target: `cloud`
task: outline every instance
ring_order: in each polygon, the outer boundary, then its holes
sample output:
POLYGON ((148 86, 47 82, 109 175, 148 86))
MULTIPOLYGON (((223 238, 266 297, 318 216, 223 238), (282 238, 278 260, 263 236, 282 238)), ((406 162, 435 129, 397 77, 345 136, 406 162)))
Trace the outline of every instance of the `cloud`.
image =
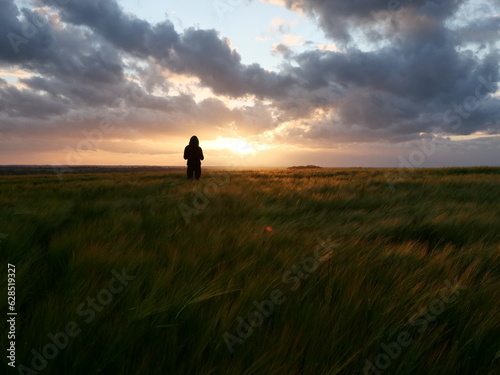
POLYGON ((314 45, 298 54, 289 47, 302 43, 302 36, 290 34, 285 20, 275 19, 273 25, 283 36, 283 42, 274 46, 272 53, 283 58, 278 70, 268 71, 258 64, 244 64, 241 57, 217 31, 192 28, 177 30, 169 20, 153 24, 124 12, 115 1, 93 1, 73 0, 64 4, 51 1, 49 8, 19 9, 12 0, 1 0, 0 35, 11 36, 0 39, 0 69, 19 73, 16 85, 0 78, 0 132, 3 137, 33 135, 48 137, 61 136, 61 142, 81 138, 81 132, 114 113, 118 119, 112 137, 126 140, 162 138, 195 132, 205 137, 220 133, 253 136, 267 131, 279 133, 281 141, 307 145, 317 142, 404 142, 433 134, 464 135, 479 132, 494 134, 499 133, 500 103, 497 93, 499 80, 498 37, 498 16, 464 18, 458 16, 468 2, 455 0, 431 1, 354 1, 286 0, 285 6, 314 16, 327 37, 333 41, 323 47, 314 45), (231 107, 224 103, 229 98, 247 100, 256 104, 231 107), (359 39, 359 30, 377 31, 374 38, 359 39), (196 97, 195 91, 202 88, 213 93, 212 97, 196 97), (190 77, 186 90, 178 77, 190 77), (285 124, 294 124, 281 133, 276 130, 285 124))
POLYGON ((286 59, 288 59, 293 56, 293 53, 290 47, 284 44, 281 43, 273 45, 272 54, 276 56, 280 55, 286 59))
POLYGON ((482 48, 484 48, 491 44, 498 42, 498 35, 500 28, 500 15, 491 15, 479 19, 475 19, 466 25, 455 30, 457 37, 461 43, 473 43, 478 44, 482 48))
POLYGON ((385 29, 384 37, 389 42, 380 47, 362 51, 351 39, 349 22, 363 20, 374 25, 382 22, 381 15, 387 11, 385 2, 373 2, 369 4, 337 1, 287 1, 290 8, 298 6, 319 16, 320 24, 328 35, 336 40, 349 41, 351 46, 342 51, 313 50, 291 55, 286 50, 286 58, 294 61, 285 68, 301 83, 297 93, 289 96, 289 106, 285 101, 279 100, 280 109, 296 117, 301 117, 311 130, 302 135, 308 137, 319 135, 333 139, 355 140, 382 139, 398 142, 404 139, 419 138, 421 133, 444 132, 451 134, 470 134, 480 130, 496 134, 500 129, 495 119, 500 113, 500 102, 492 95, 498 90, 499 72, 498 53, 493 47, 478 56, 465 48, 466 43, 473 41, 476 30, 481 30, 482 43, 498 42, 498 34, 490 33, 498 24, 495 17, 472 22, 456 30, 450 28, 448 20, 452 18, 462 2, 441 2, 437 4, 427 1, 401 2, 400 7, 385 29), (308 118, 318 107, 325 110, 323 118, 319 119, 308 118), (345 17, 347 23, 338 25, 339 17, 345 17))
POLYGON ((371 26, 382 20, 386 21, 393 15, 406 12, 419 14, 431 18, 443 20, 452 15, 465 0, 444 0, 440 1, 428 0, 391 0, 353 1, 333 0, 329 1, 319 0, 285 0, 286 7, 292 10, 300 10, 318 19, 318 22, 328 36, 339 41, 348 42, 352 39, 352 33, 353 29, 359 29, 361 24, 363 28, 371 26))
POLYGON ((185 31, 178 46, 175 51, 175 55, 169 60, 168 67, 177 73, 192 74, 198 77, 203 84, 211 88, 216 93, 236 97, 248 95, 254 95, 258 97, 276 96, 283 95, 294 82, 291 76, 278 74, 266 71, 258 64, 245 65, 241 64, 241 56, 229 47, 228 42, 219 38, 216 30, 199 30, 191 28, 185 31))
POLYGON ((124 13, 117 3, 113 0, 107 1, 95 1, 73 0, 61 3, 57 2, 50 4, 61 8, 61 20, 70 24, 87 26, 117 47, 140 57, 145 57, 153 55, 160 58, 165 58, 169 56, 170 51, 179 41, 179 36, 175 30, 173 25, 169 20, 153 25, 132 15, 124 13))
POLYGON ((303 36, 301 35, 285 34, 282 38, 282 44, 286 45, 287 46, 294 46, 301 45, 301 44, 300 40, 303 39, 303 36))
POLYGON ((199 78, 203 84, 212 88, 215 93, 236 97, 251 94, 258 96, 278 95, 293 83, 291 77, 279 75, 265 70, 258 64, 245 65, 241 63, 241 56, 234 50, 230 48, 228 39, 220 38, 216 30, 203 30, 192 28, 186 30, 181 34, 177 33, 169 20, 153 25, 132 15, 125 14, 114 0, 96 2, 81 0, 73 0, 63 5, 55 3, 61 10, 62 20, 75 25, 85 25, 117 47, 139 58, 153 57, 170 69, 177 73, 193 75, 199 78))
POLYGON ((243 120, 248 109, 229 109, 219 99, 209 99, 196 102, 190 94, 168 94, 169 89, 176 85, 169 82, 162 69, 177 73, 198 76, 200 84, 211 86, 213 91, 226 93, 231 96, 264 95, 280 90, 280 77, 266 71, 256 64, 249 66, 242 65, 240 56, 229 48, 227 41, 220 39, 214 30, 189 29, 182 35, 177 34, 167 22, 155 26, 127 15, 111 2, 71 2, 58 13, 44 9, 19 11, 12 1, 2 0, 6 11, 1 15, 7 20, 1 25, 3 34, 14 33, 25 42, 14 46, 9 43, 0 45, 0 65, 26 72, 19 80, 24 88, 20 89, 3 80, 0 89, 0 132, 18 134, 41 133, 79 138, 83 129, 93 126, 112 112, 124 112, 122 106, 127 108, 126 115, 118 121, 120 125, 112 136, 128 138, 180 133, 190 129, 201 128, 201 133, 243 120), (30 35, 22 31, 35 24, 29 19, 37 21, 30 35), (169 52, 163 43, 176 48, 169 52), (206 55, 212 60, 208 65, 206 55))
POLYGON ((0 110, 4 116, 11 118, 27 117, 30 118, 49 119, 51 116, 64 114, 71 106, 71 102, 68 100, 62 100, 54 101, 50 96, 38 94, 30 90, 21 90, 11 85, 3 85, 0 89, 0 110))

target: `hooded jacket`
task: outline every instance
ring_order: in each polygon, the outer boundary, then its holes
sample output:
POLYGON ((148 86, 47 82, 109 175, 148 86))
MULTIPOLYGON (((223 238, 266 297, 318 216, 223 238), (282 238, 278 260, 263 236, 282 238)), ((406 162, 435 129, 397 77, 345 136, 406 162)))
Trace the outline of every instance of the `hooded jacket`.
POLYGON ((199 147, 199 141, 197 137, 196 136, 192 136, 189 142, 189 145, 186 146, 184 152, 184 159, 187 160, 187 165, 196 166, 202 165, 201 164, 201 160, 205 160, 204 159, 203 153, 201 147, 199 147))

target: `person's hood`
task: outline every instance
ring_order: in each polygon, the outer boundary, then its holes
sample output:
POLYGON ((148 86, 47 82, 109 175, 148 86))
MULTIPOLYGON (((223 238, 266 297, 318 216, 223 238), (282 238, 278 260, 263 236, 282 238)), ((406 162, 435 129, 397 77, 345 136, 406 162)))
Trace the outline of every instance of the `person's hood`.
POLYGON ((192 146, 199 146, 199 141, 197 137, 198 136, 193 136, 190 138, 189 145, 192 146))

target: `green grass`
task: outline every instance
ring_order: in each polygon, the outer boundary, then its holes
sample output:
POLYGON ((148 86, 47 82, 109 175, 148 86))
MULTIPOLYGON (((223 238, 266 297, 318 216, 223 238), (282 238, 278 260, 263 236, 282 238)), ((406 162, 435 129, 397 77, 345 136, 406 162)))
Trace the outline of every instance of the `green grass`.
MULTIPOLYGON (((40 373, 56 374, 362 374, 367 360, 374 362, 403 331, 409 334, 413 342, 400 350, 380 374, 497 374, 500 367, 500 293, 499 218, 500 168, 453 168, 449 169, 419 169, 406 174, 373 169, 345 169, 245 171, 207 171, 199 182, 186 181, 183 173, 156 173, 65 175, 62 182, 52 175, 0 177, 0 234, 0 252, 3 266, 1 311, 7 312, 7 262, 16 265, 16 307, 17 311, 16 364, 32 368, 32 348, 40 352, 51 342, 47 335, 63 331, 68 322, 74 321, 81 330, 40 373), (229 350, 222 336, 227 332, 237 337, 238 319, 257 311, 252 302, 270 299, 273 290, 280 290, 286 299, 246 338, 229 350), (107 288, 115 270, 121 272, 136 276, 100 310, 90 322, 80 308, 107 288), (323 262, 313 262, 321 243, 331 251, 323 262), (434 304, 440 311, 427 316, 425 329, 415 323, 434 304), (181 202, 190 214, 188 224, 179 208, 181 202), (453 295, 454 301, 438 302, 453 295), (204 190, 213 196, 200 198, 204 190)), ((8 349, 6 330, 1 339, 2 352, 8 349)), ((8 367, 3 354, 2 365, 11 373, 22 373, 8 367)))

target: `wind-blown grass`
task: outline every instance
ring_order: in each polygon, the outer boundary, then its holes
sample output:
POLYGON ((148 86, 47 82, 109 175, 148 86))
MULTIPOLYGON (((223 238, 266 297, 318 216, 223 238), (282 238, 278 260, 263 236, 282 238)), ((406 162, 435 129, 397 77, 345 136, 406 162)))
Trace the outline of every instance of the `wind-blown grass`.
MULTIPOLYGON (((500 169, 493 168, 416 169, 387 184, 387 171, 374 169, 341 169, 210 172, 198 182, 186 181, 183 173, 152 173, 65 175, 62 182, 52 175, 0 177, 0 232, 9 235, 0 241, 1 262, 16 264, 17 362, 31 368, 32 348, 40 352, 50 341, 47 335, 64 331, 67 322, 75 321, 82 330, 40 373, 61 374, 362 374, 367 361, 375 361, 385 345, 397 340, 399 332, 408 332, 412 339, 380 374, 496 374, 500 365, 500 294, 499 217, 500 169), (254 301, 265 301, 276 288, 284 292, 284 301, 231 352, 222 336, 227 332, 237 336, 238 317, 245 319, 255 309, 254 301), (86 324, 78 307, 107 287, 114 274, 123 270, 136 277, 86 324), (419 333, 411 319, 437 299, 453 294, 455 288, 460 293, 419 333), (334 250, 301 280, 297 267, 315 252, 320 242, 334 250), (178 204, 200 208, 186 223, 178 204), (198 198, 214 180, 217 186, 211 197, 198 198)), ((3 334, 1 347, 5 354, 8 340, 3 334)), ((8 366, 2 355, 3 366, 11 373, 19 373, 8 366)), ((5 297, 1 311, 8 311, 5 297)), ((6 296, 5 281, 1 293, 6 296)))

